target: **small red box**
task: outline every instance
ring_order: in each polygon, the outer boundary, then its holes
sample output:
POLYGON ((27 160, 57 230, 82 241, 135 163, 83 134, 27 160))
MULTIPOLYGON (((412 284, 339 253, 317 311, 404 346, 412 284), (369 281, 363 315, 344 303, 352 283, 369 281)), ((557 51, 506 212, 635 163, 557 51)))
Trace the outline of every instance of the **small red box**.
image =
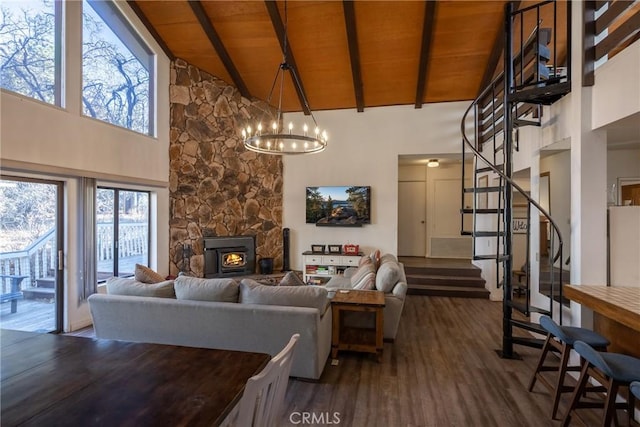
POLYGON ((359 245, 347 244, 348 245, 344 245, 344 249, 343 253, 345 254, 356 255, 359 253, 359 245))

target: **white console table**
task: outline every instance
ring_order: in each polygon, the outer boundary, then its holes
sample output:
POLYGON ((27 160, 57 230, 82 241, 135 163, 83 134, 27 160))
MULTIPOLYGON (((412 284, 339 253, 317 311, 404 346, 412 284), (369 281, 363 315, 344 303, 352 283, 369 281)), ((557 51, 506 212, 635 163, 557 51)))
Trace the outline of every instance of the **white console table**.
POLYGON ((313 285, 325 285, 332 277, 343 274, 344 270, 350 267, 358 267, 359 260, 363 256, 363 252, 354 255, 319 253, 315 253, 307 251, 302 253, 304 262, 303 273, 303 279, 305 283, 313 285))

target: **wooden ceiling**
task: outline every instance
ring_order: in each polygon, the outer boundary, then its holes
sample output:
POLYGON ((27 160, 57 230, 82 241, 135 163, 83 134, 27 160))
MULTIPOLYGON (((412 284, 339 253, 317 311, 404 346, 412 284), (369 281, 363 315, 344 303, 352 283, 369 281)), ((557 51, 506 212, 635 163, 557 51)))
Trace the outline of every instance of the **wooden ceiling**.
MULTIPOLYGON (((505 1, 365 1, 318 1, 305 0, 287 2, 290 63, 296 67, 311 110, 354 109, 361 111, 369 107, 396 105, 415 105, 417 109, 424 103, 473 100, 501 68, 502 30, 505 1)), ((189 1, 185 0, 169 1, 139 0, 128 2, 172 59, 180 58, 238 87, 244 96, 267 99, 275 75, 282 58, 281 44, 285 14, 285 1, 189 1)), ((283 111, 304 111, 287 72, 283 104, 283 111)), ((516 2, 521 8, 533 2, 516 2)))

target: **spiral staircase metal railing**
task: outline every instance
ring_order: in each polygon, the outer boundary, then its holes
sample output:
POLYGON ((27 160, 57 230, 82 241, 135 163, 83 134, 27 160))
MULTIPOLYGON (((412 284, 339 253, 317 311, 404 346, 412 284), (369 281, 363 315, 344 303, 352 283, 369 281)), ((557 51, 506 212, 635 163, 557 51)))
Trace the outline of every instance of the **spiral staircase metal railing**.
POLYGON ((463 163, 469 154, 473 159, 473 186, 465 187, 466 176, 463 167, 461 203, 461 234, 473 237, 473 260, 496 260, 496 286, 503 289, 503 331, 502 348, 498 353, 505 358, 518 358, 513 349, 514 344, 537 347, 542 347, 542 340, 513 335, 513 327, 545 334, 540 325, 514 316, 514 309, 529 317, 531 313, 547 314, 562 324, 562 309, 553 310, 556 303, 562 304, 562 267, 556 282, 555 263, 563 261, 563 240, 559 226, 549 213, 513 179, 513 153, 519 149, 518 129, 523 126, 541 126, 542 105, 550 105, 570 91, 569 34, 570 12, 567 8, 567 23, 564 27, 568 47, 562 68, 558 59, 557 33, 564 25, 558 25, 557 2, 546 1, 515 11, 513 2, 505 6, 505 38, 504 69, 471 104, 464 115, 461 123, 463 163), (513 295, 523 289, 513 284, 513 234, 512 229, 514 192, 525 200, 527 213, 526 230, 527 265, 530 258, 531 218, 534 207, 551 226, 549 266, 550 288, 548 309, 531 305, 530 272, 526 273, 526 283, 524 287, 524 302, 515 301, 513 295), (480 252, 479 239, 495 239, 495 251, 489 254, 480 252), (497 185, 479 186, 479 176, 486 176, 497 179, 497 185), (534 22, 530 37, 524 39, 526 22, 534 22), (465 230, 465 215, 471 215, 473 222, 472 230, 465 230), (519 30, 519 48, 514 52, 514 38, 519 30), (473 121, 473 138, 467 134, 468 124, 473 121), (465 196, 470 194, 473 198, 471 205, 465 196), (486 202, 479 207, 481 194, 486 202), (546 19, 549 27, 541 28, 546 19), (487 202, 493 193, 491 207, 487 202))

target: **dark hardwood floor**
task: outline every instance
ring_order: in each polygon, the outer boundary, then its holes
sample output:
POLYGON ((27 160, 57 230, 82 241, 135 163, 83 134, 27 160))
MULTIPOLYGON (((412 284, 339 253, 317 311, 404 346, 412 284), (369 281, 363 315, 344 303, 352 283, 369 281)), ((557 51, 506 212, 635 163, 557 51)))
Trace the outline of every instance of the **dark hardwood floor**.
MULTIPOLYGON (((380 426, 557 426, 562 423, 550 419, 552 400, 549 390, 538 384, 532 394, 526 390, 540 350, 518 347, 522 360, 502 360, 495 353, 501 342, 501 304, 487 300, 409 295, 406 301, 396 342, 384 344, 383 363, 378 364, 373 357, 362 354, 340 353, 338 367, 328 364, 318 384, 296 380, 290 380, 282 425, 289 426, 299 420, 297 412, 305 412, 325 417, 325 422, 313 425, 335 425, 334 412, 340 421, 339 426, 367 427, 380 426)), ((585 425, 600 425, 599 410, 581 410, 585 425)), ((559 413, 563 417, 569 398, 568 394, 563 397, 559 413)), ((575 418, 571 425, 581 425, 581 421, 575 418)), ((621 414, 623 425, 627 417, 621 414)))
MULTIPOLYGON (((289 383, 281 426, 299 425, 371 427, 430 426, 560 426, 560 422, 549 419, 553 400, 549 391, 539 383, 531 394, 526 389, 539 353, 537 349, 516 347, 523 360, 503 360, 494 353, 501 343, 501 304, 487 300, 408 295, 395 343, 384 343, 383 363, 377 363, 371 355, 344 352, 339 354, 339 365, 332 366, 329 360, 320 381, 314 382, 292 379, 289 383)), ((582 421, 574 416, 572 425, 600 425, 600 409, 579 410, 582 421)), ((564 415, 570 397, 567 393, 560 402, 559 417, 564 415)), ((83 336, 92 336, 92 329, 77 332, 83 336)), ((626 425, 626 414, 619 414, 622 425, 626 425)))

